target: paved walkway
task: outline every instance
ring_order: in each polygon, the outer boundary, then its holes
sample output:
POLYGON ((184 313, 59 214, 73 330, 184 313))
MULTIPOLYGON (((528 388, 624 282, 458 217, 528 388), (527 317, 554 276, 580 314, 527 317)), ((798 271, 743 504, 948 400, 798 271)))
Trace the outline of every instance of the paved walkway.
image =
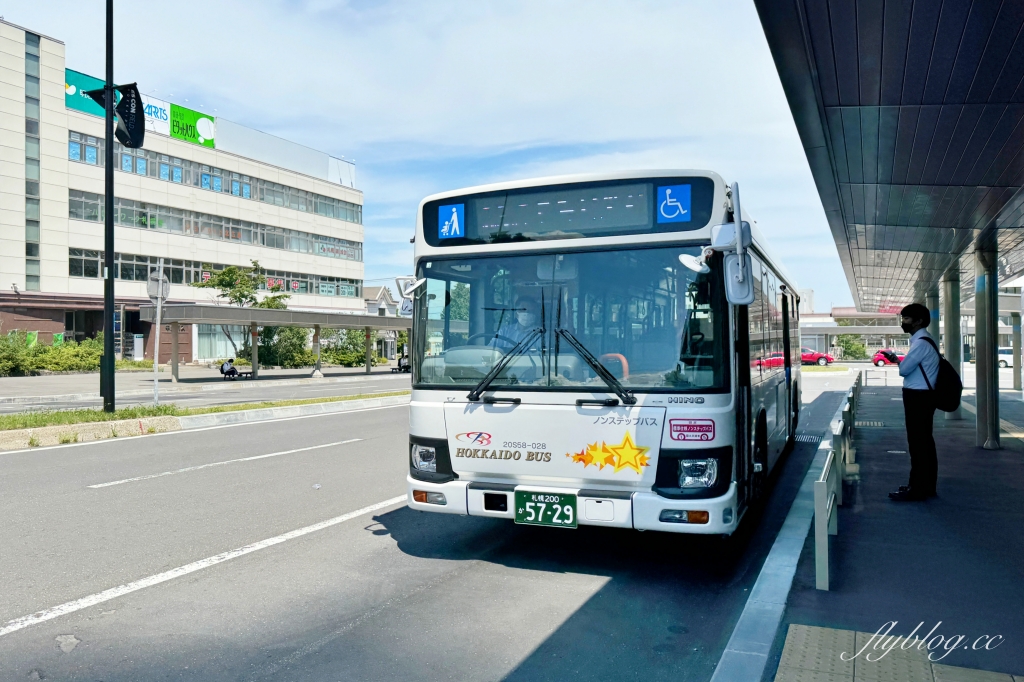
MULTIPOLYGON (((935 420, 939 465, 938 498, 922 503, 892 503, 886 493, 905 483, 909 469, 900 387, 866 387, 862 392, 855 438, 860 479, 845 484, 845 505, 839 508, 838 533, 832 540, 831 592, 814 589, 813 533, 808 534, 782 624, 789 637, 777 637, 772 658, 782 661, 777 680, 877 679, 882 680, 1007 680, 1024 672, 1024 522, 1021 499, 1024 494, 1024 441, 1004 435, 1002 451, 986 451, 974 446, 974 415, 965 409, 963 421, 935 420), (918 635, 942 636, 942 649, 928 665, 898 672, 838 664, 833 651, 811 641, 849 642, 854 632, 874 633, 891 621, 897 621, 888 634, 907 636, 922 622, 918 635), (784 653, 784 646, 803 640, 809 649, 784 653), (802 629, 787 629, 791 625, 830 628, 830 634, 802 629), (941 666, 976 669, 970 674, 941 666), (998 672, 1002 676, 984 676, 980 671, 998 672)), ((1017 393, 1005 392, 1000 406, 1005 428, 1024 434, 1024 404, 1017 393)), ((769 664, 765 679, 772 679, 776 663, 769 664)))

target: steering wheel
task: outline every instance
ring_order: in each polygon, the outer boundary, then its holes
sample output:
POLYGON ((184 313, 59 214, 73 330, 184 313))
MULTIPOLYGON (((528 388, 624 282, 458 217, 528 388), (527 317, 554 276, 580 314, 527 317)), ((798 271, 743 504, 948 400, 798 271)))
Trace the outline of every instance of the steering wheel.
POLYGON ((467 345, 471 344, 474 339, 486 337, 493 339, 498 339, 515 346, 517 342, 503 335, 487 332, 480 332, 469 336, 467 340, 467 345))

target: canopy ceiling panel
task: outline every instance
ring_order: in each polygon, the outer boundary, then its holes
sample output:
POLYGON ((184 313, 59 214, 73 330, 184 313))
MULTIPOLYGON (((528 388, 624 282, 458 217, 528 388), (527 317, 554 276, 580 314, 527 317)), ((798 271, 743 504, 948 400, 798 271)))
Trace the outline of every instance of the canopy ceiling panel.
POLYGON ((973 251, 978 247, 999 249, 1000 276, 1009 278, 1024 270, 1024 258, 1018 255, 1024 236, 1024 1, 962 0, 754 0, 785 90, 857 308, 868 312, 923 299, 948 269, 959 269, 965 296, 973 296, 973 251))

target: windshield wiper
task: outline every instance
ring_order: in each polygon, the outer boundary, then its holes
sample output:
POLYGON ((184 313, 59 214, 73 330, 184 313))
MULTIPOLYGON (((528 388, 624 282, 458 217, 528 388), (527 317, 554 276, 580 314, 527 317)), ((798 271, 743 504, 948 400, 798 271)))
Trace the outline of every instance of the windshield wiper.
POLYGON ((537 327, 504 355, 473 389, 467 396, 468 401, 478 401, 482 393, 489 385, 514 358, 527 350, 530 346, 545 330, 541 327, 537 327))
POLYGON ((558 328, 555 333, 565 339, 581 357, 594 371, 619 397, 624 405, 634 405, 637 401, 636 397, 620 383, 603 364, 587 350, 579 340, 566 329, 558 328))

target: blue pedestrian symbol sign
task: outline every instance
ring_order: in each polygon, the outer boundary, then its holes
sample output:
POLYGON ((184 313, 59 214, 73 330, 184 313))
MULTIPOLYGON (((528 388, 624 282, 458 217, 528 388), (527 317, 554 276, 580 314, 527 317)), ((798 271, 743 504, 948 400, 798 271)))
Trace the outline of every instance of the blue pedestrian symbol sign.
POLYGON ((691 218, 691 184, 664 186, 658 188, 658 198, 657 223, 668 223, 689 222, 691 218))
POLYGON ((461 237, 465 237, 464 228, 464 204, 440 206, 438 210, 438 235, 440 239, 445 239, 461 237))

